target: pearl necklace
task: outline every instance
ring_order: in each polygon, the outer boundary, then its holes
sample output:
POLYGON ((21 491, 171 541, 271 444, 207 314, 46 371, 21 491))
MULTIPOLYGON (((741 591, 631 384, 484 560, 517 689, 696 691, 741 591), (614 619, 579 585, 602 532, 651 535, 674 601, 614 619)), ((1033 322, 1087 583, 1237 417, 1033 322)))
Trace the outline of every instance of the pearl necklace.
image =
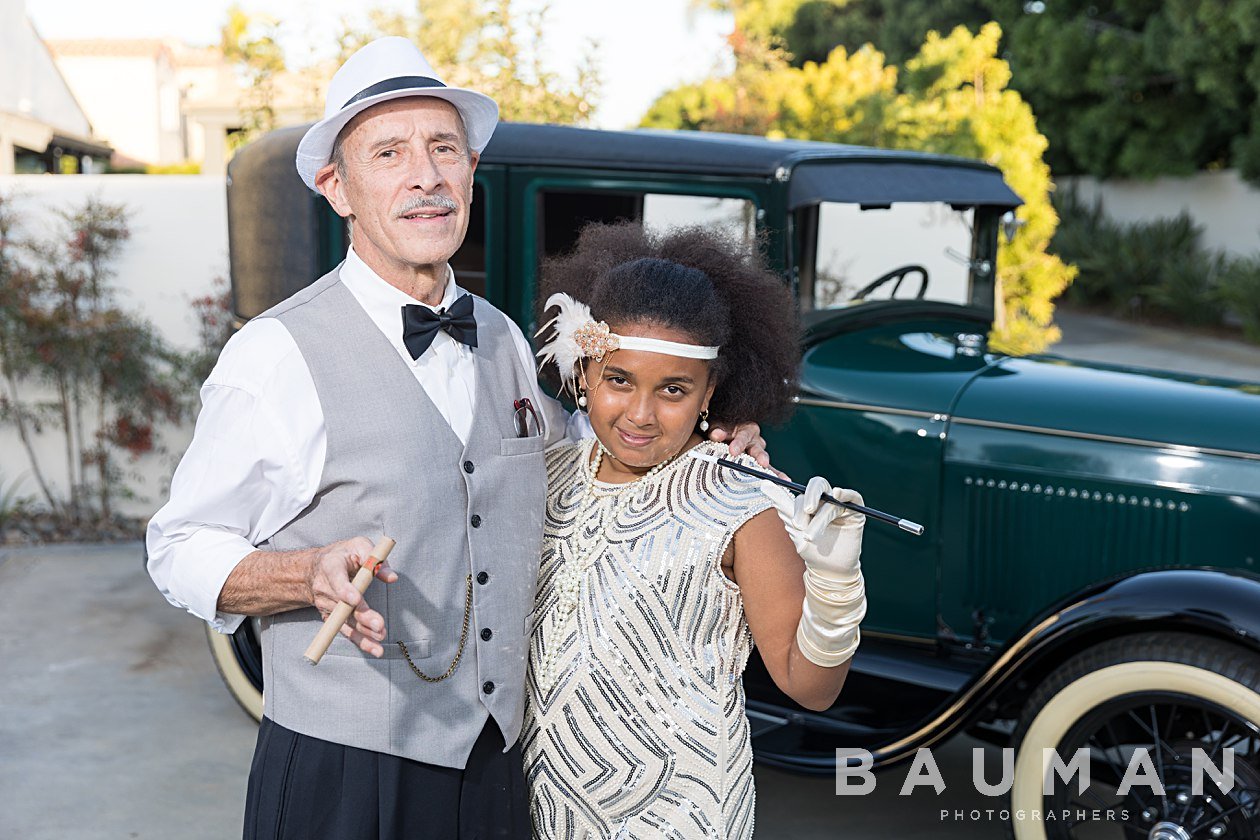
POLYGON ((628 488, 644 489, 666 468, 675 463, 682 451, 659 463, 638 479, 597 492, 597 477, 604 455, 615 458, 596 438, 591 451, 581 461, 583 468, 583 490, 574 522, 571 554, 566 556, 556 576, 554 587, 558 597, 557 605, 551 616, 553 632, 540 668, 543 685, 554 686, 554 666, 557 653, 573 622, 584 572, 607 543, 609 529, 614 525, 634 494, 625 492, 628 488))

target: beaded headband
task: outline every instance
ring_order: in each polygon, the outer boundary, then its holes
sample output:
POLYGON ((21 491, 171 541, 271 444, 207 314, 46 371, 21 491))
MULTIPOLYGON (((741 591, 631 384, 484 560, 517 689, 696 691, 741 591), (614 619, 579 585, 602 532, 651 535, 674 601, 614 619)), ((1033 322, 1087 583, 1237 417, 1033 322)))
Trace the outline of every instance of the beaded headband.
POLYGON ((608 353, 618 349, 638 350, 695 359, 708 360, 716 359, 720 348, 715 346, 704 346, 636 336, 624 336, 612 333, 606 322, 595 321, 588 306, 563 293, 556 293, 547 299, 544 311, 556 306, 560 312, 540 329, 536 335, 540 335, 549 328, 555 327, 551 339, 539 349, 537 355, 544 365, 551 360, 555 362, 565 383, 573 388, 576 363, 587 357, 601 363, 608 353))

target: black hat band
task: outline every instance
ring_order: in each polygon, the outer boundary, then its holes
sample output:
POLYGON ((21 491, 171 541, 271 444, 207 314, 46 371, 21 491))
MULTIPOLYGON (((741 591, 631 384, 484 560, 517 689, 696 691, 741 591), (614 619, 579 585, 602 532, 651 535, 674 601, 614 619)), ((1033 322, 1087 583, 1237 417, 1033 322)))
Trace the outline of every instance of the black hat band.
POLYGON ((418 76, 404 76, 389 79, 379 82, 360 91, 350 99, 342 106, 342 110, 358 102, 380 94, 403 89, 419 88, 446 87, 443 83, 433 78, 418 76))

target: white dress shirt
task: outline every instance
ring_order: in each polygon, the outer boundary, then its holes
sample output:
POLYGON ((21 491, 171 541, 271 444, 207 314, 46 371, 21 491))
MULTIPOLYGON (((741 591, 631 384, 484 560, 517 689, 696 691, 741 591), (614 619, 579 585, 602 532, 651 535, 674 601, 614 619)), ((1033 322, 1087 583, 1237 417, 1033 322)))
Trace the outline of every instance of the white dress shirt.
MULTIPOLYGON (((223 583, 238 563, 305 509, 315 497, 323 471, 327 441, 324 418, 312 376, 290 333, 278 319, 267 318, 250 321, 228 341, 200 394, 202 405, 192 440, 172 479, 169 499, 148 524, 147 541, 149 574, 168 601, 210 622, 219 632, 232 633, 245 617, 216 610, 223 583)), ((351 248, 340 272, 341 280, 402 358, 462 443, 466 443, 472 425, 476 374, 472 349, 438 330, 430 347, 415 361, 403 343, 401 306, 421 303, 380 278, 351 248)), ((567 418, 562 407, 536 387, 532 398, 542 419, 549 446, 590 434, 584 415, 567 418)), ((511 319, 508 326, 525 369, 535 368, 531 346, 511 319)), ((448 308, 463 293, 450 274, 440 306, 448 308)))

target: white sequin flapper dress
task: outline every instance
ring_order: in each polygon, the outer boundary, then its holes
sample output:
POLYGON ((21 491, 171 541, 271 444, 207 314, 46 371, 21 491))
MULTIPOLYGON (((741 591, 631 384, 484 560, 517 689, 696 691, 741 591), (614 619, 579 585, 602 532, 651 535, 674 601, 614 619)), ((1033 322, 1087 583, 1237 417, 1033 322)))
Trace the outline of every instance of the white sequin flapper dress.
MULTIPOLYGON (((739 588, 721 572, 721 558, 736 531, 752 516, 772 506, 753 478, 683 455, 649 476, 621 486, 594 481, 590 464, 593 442, 584 442, 548 453, 548 497, 544 544, 532 631, 523 741, 535 836, 541 840, 748 838, 752 835, 754 804, 752 758, 741 677, 752 645, 739 588)), ((702 450, 727 456, 726 446, 705 442, 702 450)))

